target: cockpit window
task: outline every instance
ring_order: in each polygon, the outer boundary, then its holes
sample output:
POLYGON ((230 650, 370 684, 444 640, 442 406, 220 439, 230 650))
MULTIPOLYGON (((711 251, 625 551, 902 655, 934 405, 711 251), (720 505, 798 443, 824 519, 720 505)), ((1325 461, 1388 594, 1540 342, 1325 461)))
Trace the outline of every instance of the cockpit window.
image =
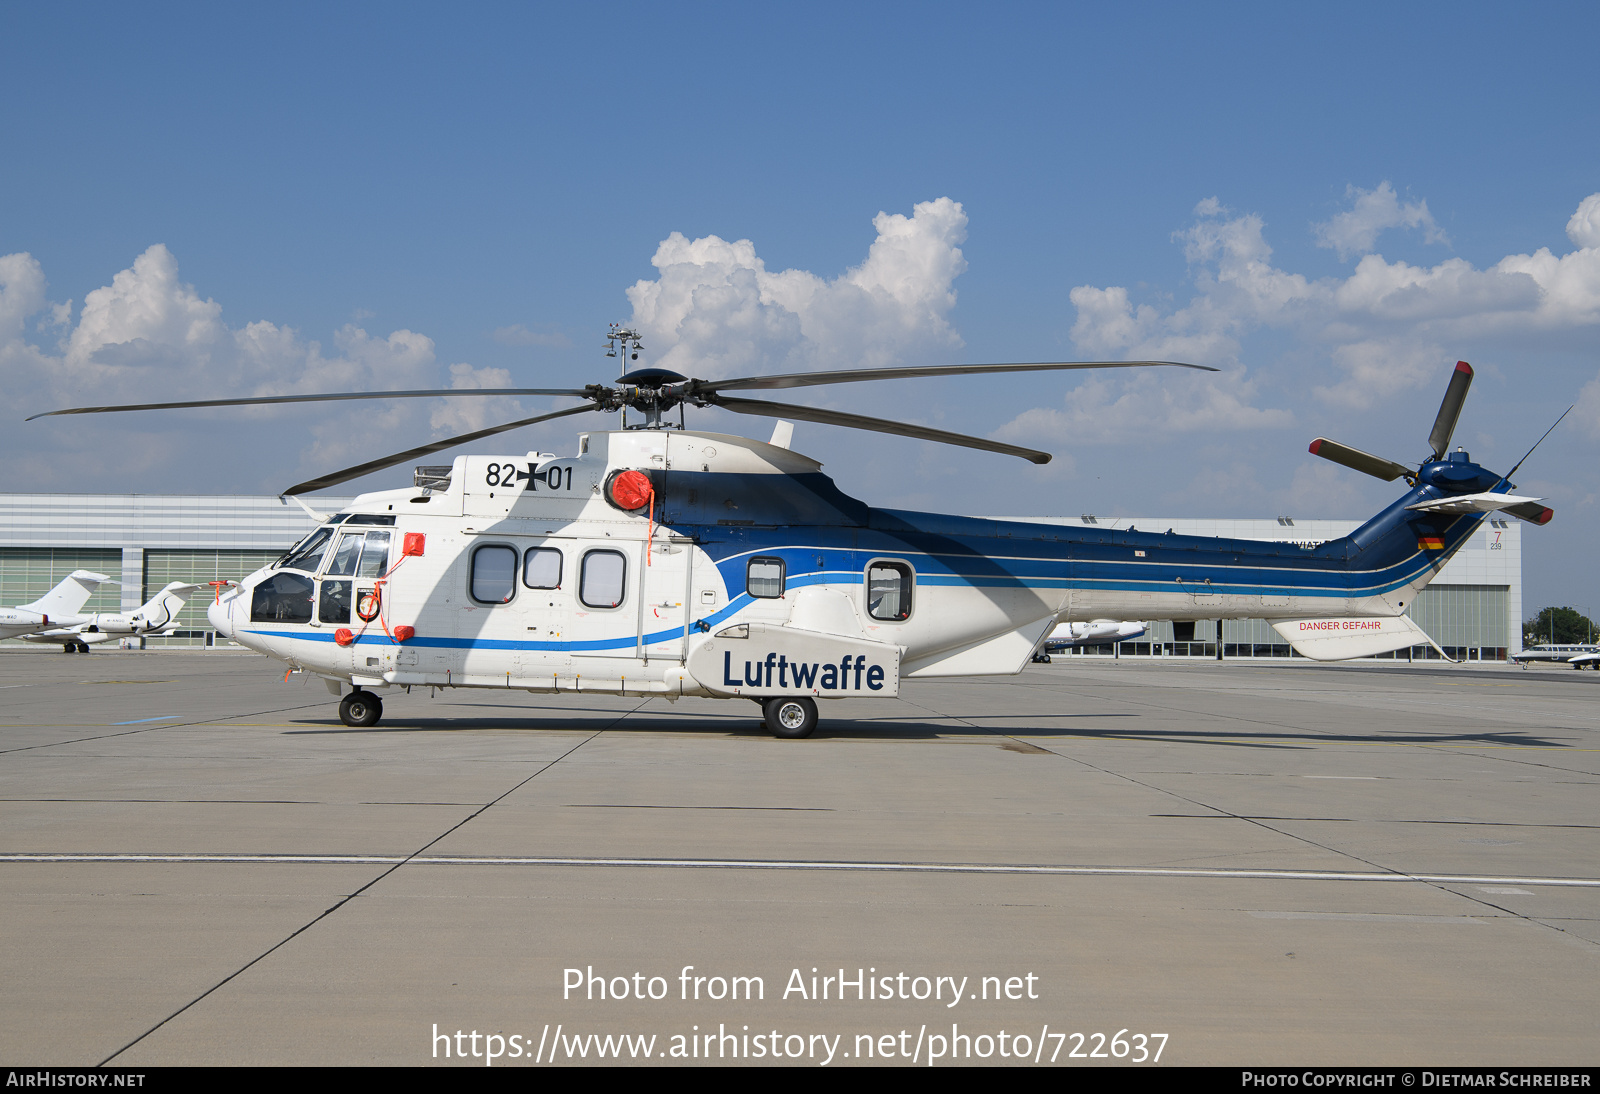
POLYGON ((363 578, 380 578, 386 576, 390 536, 388 531, 369 531, 366 535, 366 539, 356 575, 363 578))
POLYGON ((282 567, 310 572, 315 572, 320 565, 323 555, 333 535, 333 528, 325 526, 316 530, 288 553, 282 561, 282 567))
POLYGON ((326 571, 326 576, 353 576, 376 578, 384 576, 386 572, 390 532, 373 530, 365 532, 343 532, 326 571))
POLYGON ((332 560, 327 568, 327 575, 332 576, 349 576, 355 573, 357 563, 365 537, 359 533, 353 534, 345 533, 340 539, 332 560))

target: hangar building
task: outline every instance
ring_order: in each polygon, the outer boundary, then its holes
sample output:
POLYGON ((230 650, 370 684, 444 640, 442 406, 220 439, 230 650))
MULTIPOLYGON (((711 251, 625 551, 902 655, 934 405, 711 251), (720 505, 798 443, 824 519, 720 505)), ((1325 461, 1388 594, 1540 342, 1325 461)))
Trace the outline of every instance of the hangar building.
MULTIPOLYGON (((85 611, 132 611, 170 581, 201 582, 241 578, 274 560, 316 525, 298 505, 274 496, 0 494, 0 605, 19 605, 36 599, 76 568, 107 574, 121 585, 101 585, 85 611)), ((1521 649, 1520 521, 1496 518, 1485 523, 1407 612, 1454 658, 1500 661, 1521 649)), ((1318 543, 1347 534, 1359 522, 1278 518, 1257 520, 1084 517, 1006 517, 1072 526, 1171 531, 1179 534, 1318 543)), ((1144 640, 1097 652, 1130 656, 1217 656, 1215 625, 1199 624, 1194 635, 1176 633, 1171 622, 1153 622, 1144 640)), ((1287 657, 1291 651, 1265 621, 1225 620, 1220 641, 1224 657, 1287 657)), ((194 596, 183 614, 186 625, 170 636, 146 639, 147 646, 233 646, 213 633, 205 617, 206 595, 194 596)), ((351 499, 316 496, 307 502, 321 512, 335 512, 351 499)), ((1390 656, 1422 658, 1439 656, 1427 646, 1390 656)))

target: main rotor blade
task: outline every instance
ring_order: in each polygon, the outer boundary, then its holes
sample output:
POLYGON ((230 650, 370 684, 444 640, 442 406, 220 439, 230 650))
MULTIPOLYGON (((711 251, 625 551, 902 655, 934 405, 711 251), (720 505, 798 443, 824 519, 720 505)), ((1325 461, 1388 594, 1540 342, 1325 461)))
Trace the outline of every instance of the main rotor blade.
POLYGON ((1047 464, 1052 458, 1051 454, 1044 452, 935 429, 847 413, 805 406, 736 398, 713 397, 707 404, 743 414, 781 418, 790 418, 898 435, 1016 456, 1037 464, 1047 464))
POLYGON ((1536 525, 1546 525, 1553 517, 1553 510, 1538 502, 1531 502, 1507 507, 1503 511, 1511 514, 1536 525))
POLYGON ((1309 445, 1309 453, 1386 481, 1402 477, 1409 479, 1415 475, 1412 469, 1406 466, 1324 438, 1318 438, 1309 445))
POLYGON ((1428 439, 1435 460, 1443 459, 1446 453, 1474 374, 1470 365, 1463 361, 1458 361, 1428 439))
POLYGON ((295 395, 123 405, 83 407, 44 412, 27 417, 27 421, 48 416, 75 415, 148 410, 257 405, 374 399, 508 395, 589 397, 585 389, 503 388, 485 389, 444 389, 333 393, 312 395, 295 395))
POLYGON ((282 492, 286 496, 293 496, 329 487, 405 462, 513 429, 557 418, 601 409, 593 405, 585 405, 516 421, 467 434, 443 439, 429 444, 377 459, 298 484, 282 492))
POLYGON ((707 381, 691 380, 687 393, 691 395, 727 390, 768 390, 876 380, 987 373, 1166 366, 1216 372, 1214 367, 1179 362, 1157 361, 1100 361, 1092 362, 1018 363, 975 364, 898 367, 875 369, 821 371, 707 381))

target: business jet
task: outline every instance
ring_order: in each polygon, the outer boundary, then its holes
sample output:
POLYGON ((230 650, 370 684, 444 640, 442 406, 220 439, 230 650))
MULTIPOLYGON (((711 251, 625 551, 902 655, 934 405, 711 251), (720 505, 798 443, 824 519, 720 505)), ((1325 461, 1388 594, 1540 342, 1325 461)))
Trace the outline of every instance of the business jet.
POLYGON ((173 581, 132 614, 95 613, 73 626, 59 627, 20 636, 25 641, 44 644, 51 643, 62 644, 66 653, 88 653, 90 645, 109 642, 127 637, 158 636, 171 633, 181 625, 178 615, 194 590, 204 586, 173 581))
POLYGON ((44 596, 31 603, 8 609, 0 609, 0 639, 26 636, 44 630, 82 624, 88 620, 80 611, 101 583, 115 583, 108 576, 84 570, 75 570, 44 596))

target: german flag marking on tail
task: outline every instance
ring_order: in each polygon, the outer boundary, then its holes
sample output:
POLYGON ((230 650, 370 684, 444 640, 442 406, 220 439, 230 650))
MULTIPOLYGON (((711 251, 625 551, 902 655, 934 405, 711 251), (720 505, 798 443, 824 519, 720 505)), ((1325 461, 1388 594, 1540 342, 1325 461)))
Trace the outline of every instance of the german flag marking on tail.
POLYGON ((1418 550, 1444 550, 1444 544, 1440 537, 1420 537, 1418 540, 1418 550))

